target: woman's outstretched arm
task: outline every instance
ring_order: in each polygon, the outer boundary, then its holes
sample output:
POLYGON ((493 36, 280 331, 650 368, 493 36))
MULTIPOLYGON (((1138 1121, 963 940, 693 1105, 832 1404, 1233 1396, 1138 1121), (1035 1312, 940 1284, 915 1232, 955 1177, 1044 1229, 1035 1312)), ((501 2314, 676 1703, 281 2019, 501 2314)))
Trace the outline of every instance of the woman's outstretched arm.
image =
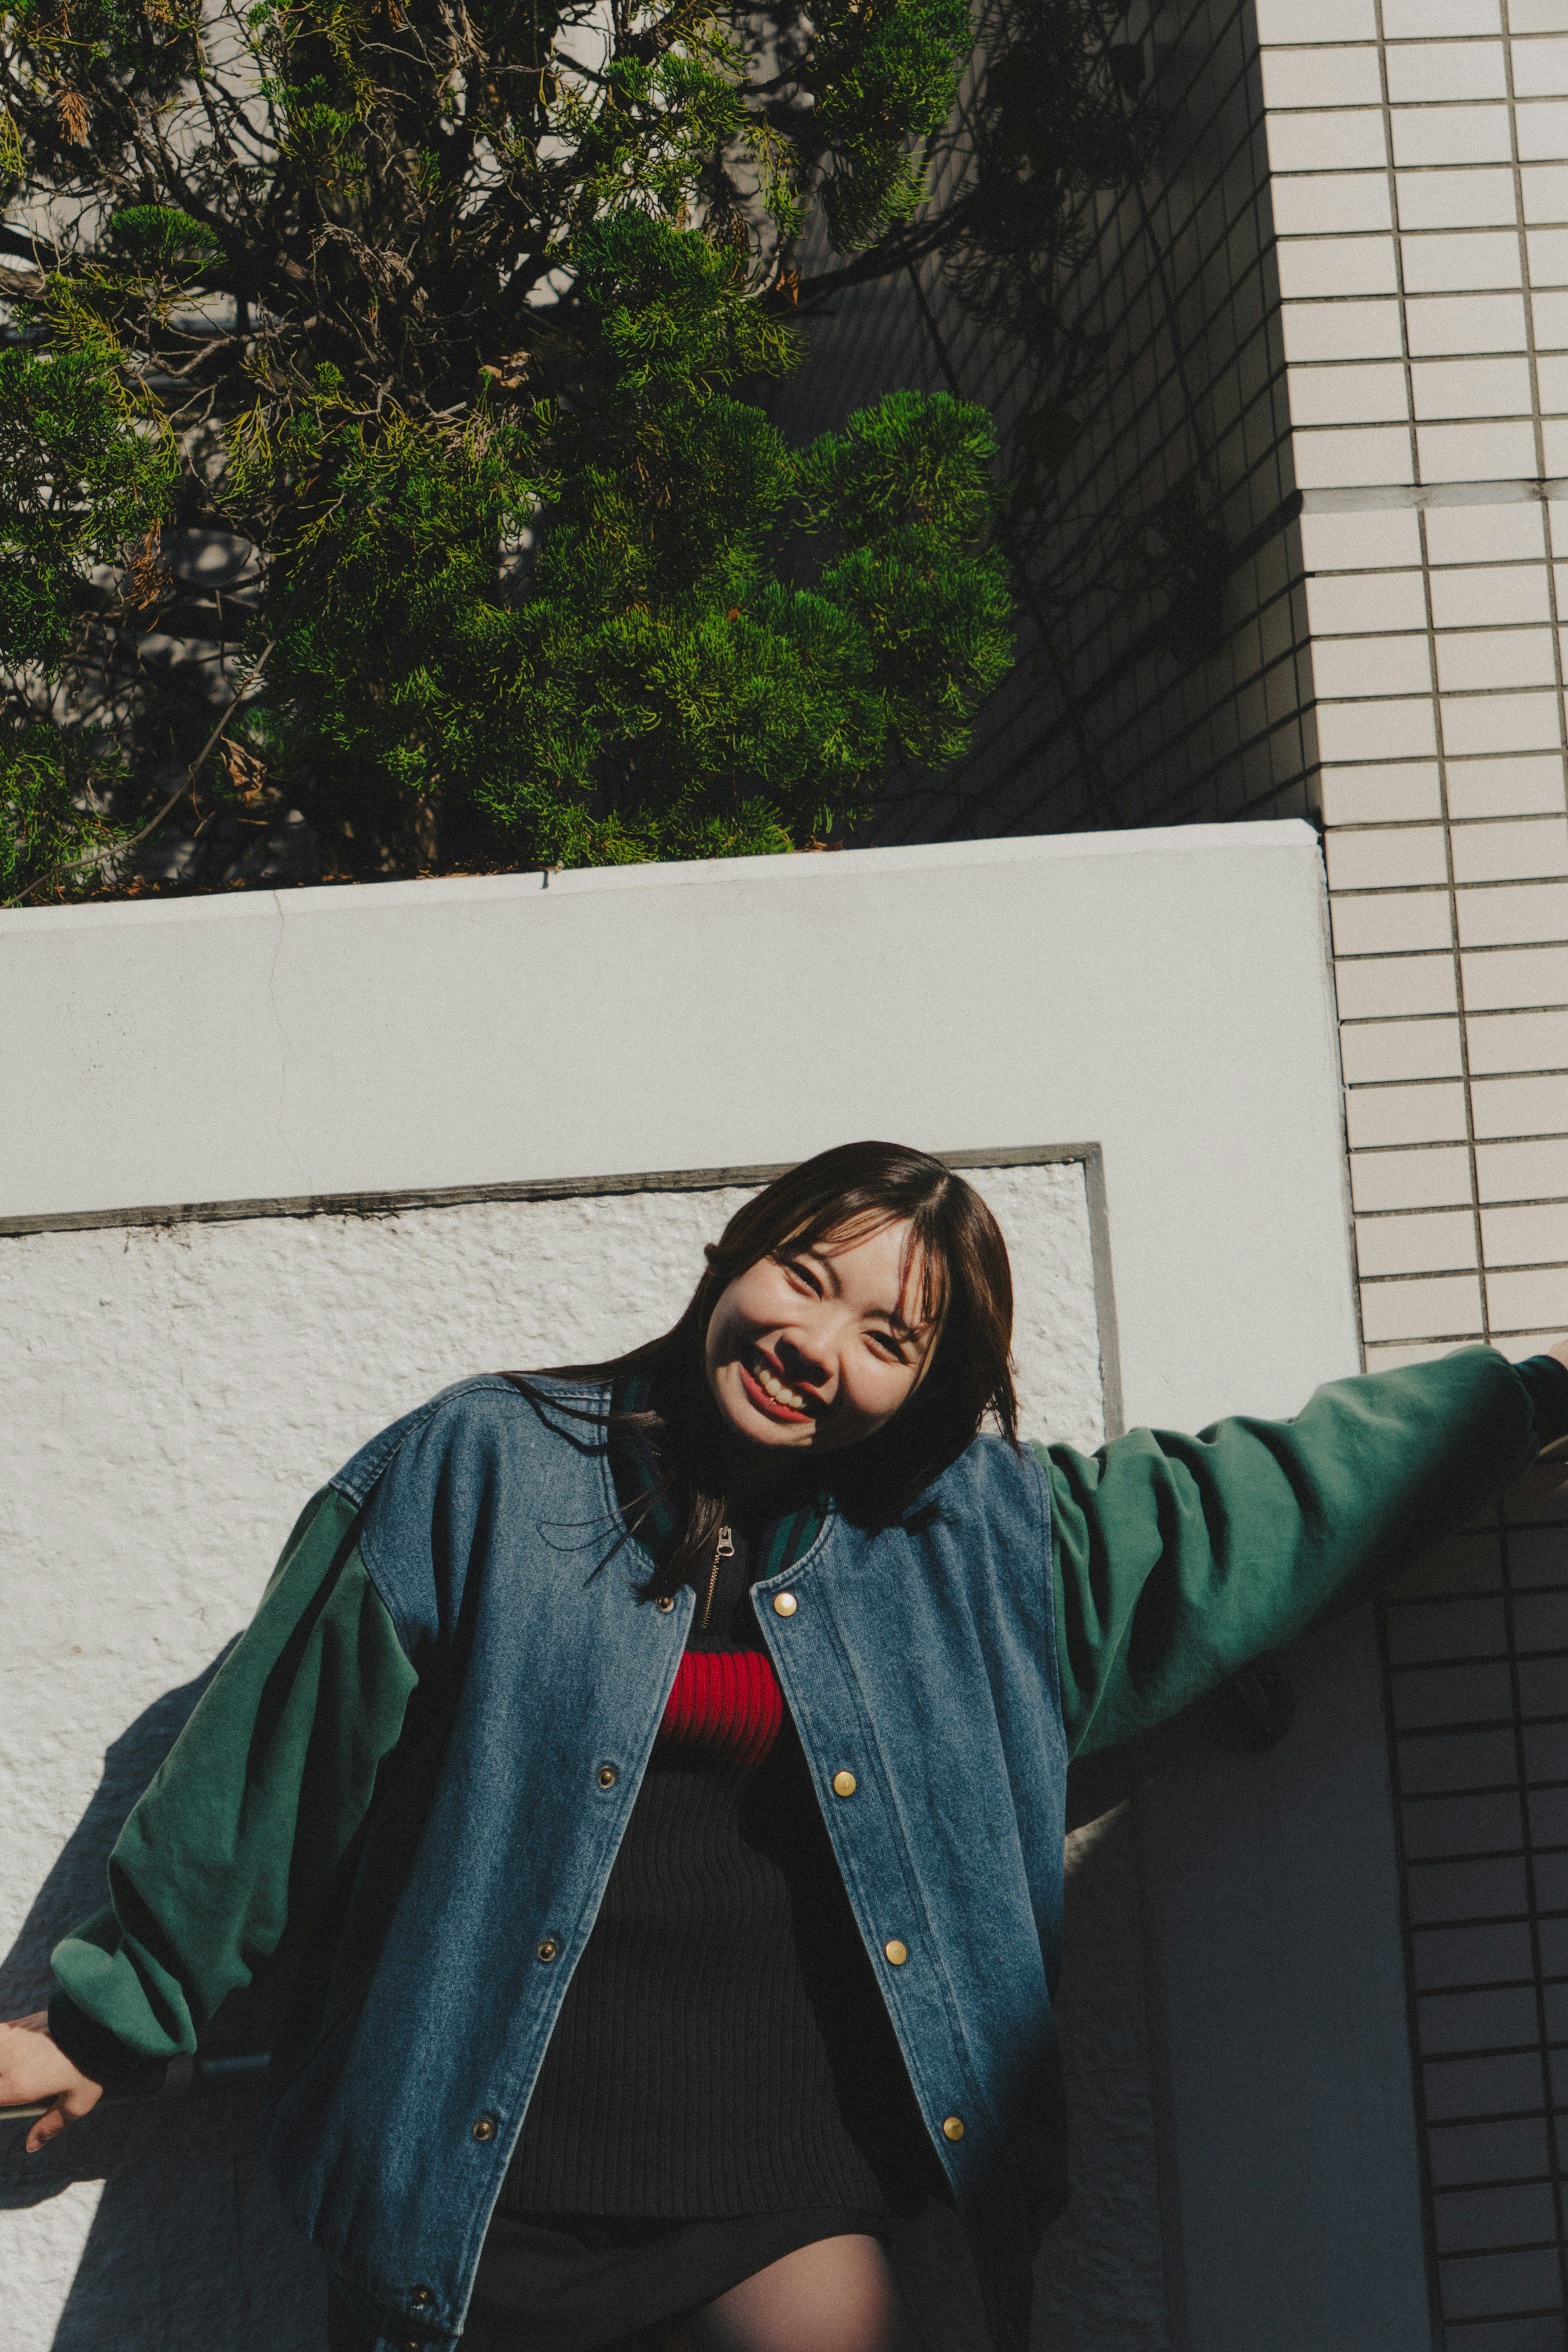
POLYGON ((119 1837, 109 1862, 109 1904, 60 1942, 51 1957, 59 1985, 41 2039, 36 2019, 0 2030, 0 2105, 57 2100, 29 2135, 30 2150, 92 2105, 97 2085, 133 2079, 139 2066, 196 2050, 200 2033, 225 1995, 263 1972, 282 1942, 309 1927, 371 1803, 380 1766, 395 1746, 417 1675, 359 1556, 355 1508, 330 1487, 313 1498, 291 1536, 256 1617, 219 1670, 119 1837), (55 2085, 42 2076, 63 2061, 67 2077, 55 2085))
POLYGON ((1152 1729, 1265 1650, 1283 1645, 1372 1591, 1518 1478, 1544 1443, 1568 1432, 1568 1373, 1558 1361, 1516 1369, 1490 1348, 1470 1348, 1431 1363, 1326 1384, 1291 1422, 1228 1418, 1193 1437, 1138 1429, 1085 1457, 1060 1445, 1041 1449, 1054 1509, 1058 1633, 1064 1717, 1072 1753, 1095 1752, 1152 1729))

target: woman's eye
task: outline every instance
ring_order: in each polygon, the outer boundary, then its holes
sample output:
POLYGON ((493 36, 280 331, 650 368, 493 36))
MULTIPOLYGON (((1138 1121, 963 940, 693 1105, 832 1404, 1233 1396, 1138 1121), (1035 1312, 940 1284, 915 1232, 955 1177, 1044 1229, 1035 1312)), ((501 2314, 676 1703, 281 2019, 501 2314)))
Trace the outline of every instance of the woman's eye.
POLYGON ((800 1261, 781 1261, 782 1270, 798 1286, 807 1289, 813 1295, 820 1295, 821 1286, 810 1268, 800 1261))

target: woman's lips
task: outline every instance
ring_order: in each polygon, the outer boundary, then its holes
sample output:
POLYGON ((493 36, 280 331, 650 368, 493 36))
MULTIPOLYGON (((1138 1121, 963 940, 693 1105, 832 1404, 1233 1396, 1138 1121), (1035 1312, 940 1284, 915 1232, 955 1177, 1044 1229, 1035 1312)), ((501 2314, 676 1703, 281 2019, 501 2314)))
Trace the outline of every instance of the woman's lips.
POLYGON ((785 1405, 767 1392, 744 1362, 737 1360, 737 1368, 748 1402, 770 1420, 795 1425, 810 1423, 813 1417, 810 1412, 795 1410, 785 1405))

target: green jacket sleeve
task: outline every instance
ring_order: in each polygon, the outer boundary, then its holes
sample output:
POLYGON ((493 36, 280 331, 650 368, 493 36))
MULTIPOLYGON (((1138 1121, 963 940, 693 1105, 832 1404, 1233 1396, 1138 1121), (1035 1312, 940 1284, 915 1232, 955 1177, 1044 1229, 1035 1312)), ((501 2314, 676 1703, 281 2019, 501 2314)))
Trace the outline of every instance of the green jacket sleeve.
POLYGON ((71 2059, 97 2079, 112 2080, 144 2062, 194 2052, 202 2030, 225 1995, 263 1972, 282 1941, 318 1916, 337 1869, 371 1803, 379 1767, 396 1743, 416 1676, 359 1556, 354 1507, 329 1487, 315 1496, 293 1531, 256 1617, 219 1669, 117 1841, 109 1863, 110 1903, 57 1945, 51 1958, 61 1989, 50 2005, 50 2032, 71 2059))
POLYGON ((1194 1437, 1138 1429, 1085 1457, 1061 1446, 1040 1447, 1052 1495, 1061 1683, 1070 1752, 1095 1752, 1152 1729, 1265 1650, 1285 1644, 1375 1590, 1523 1473, 1539 1447, 1530 1385, 1494 1349, 1475 1347, 1430 1363, 1324 1385, 1292 1422, 1225 1419, 1194 1437))

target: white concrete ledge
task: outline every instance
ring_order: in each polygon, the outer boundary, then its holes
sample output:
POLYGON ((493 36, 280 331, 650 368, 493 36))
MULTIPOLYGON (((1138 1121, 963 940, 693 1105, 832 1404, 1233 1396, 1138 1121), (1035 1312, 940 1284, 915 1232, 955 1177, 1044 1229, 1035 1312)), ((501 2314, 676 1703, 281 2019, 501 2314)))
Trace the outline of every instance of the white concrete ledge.
POLYGON ((1292 1410, 1313 1380, 1355 1362, 1320 859, 1312 829, 1291 822, 271 893, 13 912, 1 916, 0 1219, 392 1192, 788 1161, 851 1135, 888 1134, 938 1150, 1099 1140, 1104 1147, 1130 1414, 1181 1421, 1233 1404, 1292 1410))

